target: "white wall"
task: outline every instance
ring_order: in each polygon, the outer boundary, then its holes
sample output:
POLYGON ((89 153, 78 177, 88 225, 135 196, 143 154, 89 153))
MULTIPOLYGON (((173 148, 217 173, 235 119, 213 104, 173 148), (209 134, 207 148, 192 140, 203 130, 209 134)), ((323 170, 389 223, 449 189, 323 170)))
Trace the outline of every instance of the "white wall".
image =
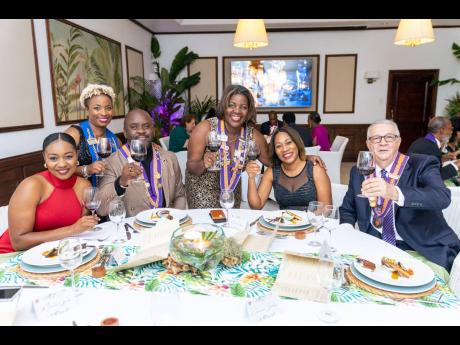
MULTIPOLYGON (((158 35, 162 51, 162 55, 160 60, 161 66, 169 68, 172 60, 177 52, 185 46, 202 56, 218 56, 219 94, 222 95, 222 57, 227 56, 320 54, 320 63, 318 99, 318 111, 322 116, 324 124, 366 124, 385 117, 389 70, 406 69, 439 69, 440 80, 453 77, 460 79, 460 62, 454 57, 451 48, 453 42, 460 43, 460 28, 440 28, 434 30, 436 39, 434 43, 427 44, 414 47, 397 46, 392 43, 397 29, 385 30, 338 31, 287 32, 277 33, 268 33, 269 43, 268 47, 251 50, 232 47, 233 34, 210 34, 158 35), (323 114, 325 54, 345 54, 348 53, 358 53, 355 110, 353 114, 323 114), (380 71, 381 78, 372 84, 367 84, 364 78, 365 71, 380 71)), ((446 85, 438 88, 436 114, 441 115, 446 104, 445 99, 450 98, 459 88, 454 86, 446 85)), ((297 114, 297 123, 306 123, 306 115, 297 114)), ((258 123, 268 120, 267 114, 258 115, 258 123)))
MULTIPOLYGON (((5 133, 0 133, 0 159, 12 156, 41 150, 43 139, 50 133, 67 130, 68 125, 60 126, 56 126, 54 116, 54 110, 52 98, 52 92, 45 19, 35 19, 34 23, 38 60, 44 124, 44 128, 31 130, 5 133)), ((144 72, 147 77, 152 70, 150 47, 151 34, 134 23, 127 19, 72 19, 71 21, 83 27, 115 40, 121 43, 122 55, 123 79, 124 87, 126 93, 127 87, 126 61, 125 50, 125 44, 130 46, 143 52, 144 62, 144 72)), ((118 132, 122 131, 123 119, 117 119, 112 121, 109 127, 113 131, 118 132)), ((7 116, 9 115, 0 112, 0 116, 7 116)))

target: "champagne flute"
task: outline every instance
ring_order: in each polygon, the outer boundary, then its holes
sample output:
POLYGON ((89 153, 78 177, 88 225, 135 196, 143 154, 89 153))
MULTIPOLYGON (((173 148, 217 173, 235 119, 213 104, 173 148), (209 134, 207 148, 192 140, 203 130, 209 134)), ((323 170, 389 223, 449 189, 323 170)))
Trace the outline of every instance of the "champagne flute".
POLYGON ((83 254, 83 246, 79 238, 68 238, 60 240, 58 247, 58 258, 60 263, 63 268, 70 271, 71 275, 71 282, 72 292, 75 300, 76 295, 75 280, 74 274, 74 270, 82 264, 83 254))
POLYGON ((230 223, 229 220, 229 209, 234 207, 234 194, 232 190, 222 190, 220 194, 220 204, 227 212, 227 220, 224 226, 228 227, 230 223))
MULTIPOLYGON (((375 161, 372 152, 368 151, 360 151, 358 156, 357 163, 357 167, 359 171, 365 178, 370 175, 374 173, 375 169, 375 161)), ((366 196, 360 193, 356 196, 363 198, 367 198, 366 196)))
POLYGON ((334 205, 326 205, 324 209, 323 218, 324 216, 324 226, 329 232, 329 239, 330 237, 329 243, 331 252, 335 252, 337 250, 336 248, 332 246, 332 230, 333 230, 338 226, 339 222, 339 210, 338 208, 333 206, 334 205))
POLYGON ((340 262, 336 260, 332 261, 319 259, 318 264, 317 277, 319 284, 322 288, 327 290, 328 295, 325 309, 321 309, 317 315, 320 320, 327 323, 334 323, 339 321, 339 317, 336 311, 331 309, 330 302, 332 295, 333 290, 341 287, 343 283, 344 275, 344 267, 340 262), (330 271, 332 266, 332 272, 330 271))
MULTIPOLYGON (((91 212, 94 217, 96 211, 99 207, 101 203, 101 198, 99 190, 95 187, 88 187, 83 190, 83 201, 86 208, 91 211, 91 212)), ((103 228, 97 226, 92 229, 92 230, 97 231, 102 229, 103 228)))
MULTIPOLYGON (((207 145, 208 149, 212 152, 218 152, 221 144, 220 141, 217 131, 213 130, 211 130, 208 135, 208 141, 207 145)), ((208 171, 216 171, 220 170, 220 166, 218 164, 217 159, 214 164, 209 168, 208 167, 208 171)))
POLYGON ((247 154, 249 160, 253 160, 253 161, 257 160, 260 153, 260 151, 255 141, 254 140, 250 140, 248 143, 247 154))
MULTIPOLYGON (((140 164, 146 158, 147 154, 147 148, 146 144, 144 140, 132 139, 134 140, 130 140, 129 146, 132 159, 140 164)), ((135 179, 132 180, 135 182, 142 182, 144 176, 140 175, 135 179)))
POLYGON ((317 247, 321 246, 321 244, 317 239, 317 233, 322 225, 323 221, 323 217, 324 205, 322 202, 316 201, 311 201, 308 206, 307 209, 307 217, 309 221, 314 227, 314 239, 306 243, 310 246, 317 247))
MULTIPOLYGON (((99 158, 103 161, 111 155, 112 151, 112 144, 110 139, 105 137, 102 137, 98 139, 98 140, 96 148, 97 148, 97 154, 99 158)), ((103 172, 96 174, 96 176, 104 176, 103 172)))
POLYGON ((119 198, 115 198, 110 202, 109 207, 109 217, 112 222, 116 223, 117 227, 117 238, 112 242, 115 243, 121 243, 125 242, 125 239, 121 236, 120 229, 120 225, 123 221, 126 215, 126 209, 125 209, 123 201, 119 198))

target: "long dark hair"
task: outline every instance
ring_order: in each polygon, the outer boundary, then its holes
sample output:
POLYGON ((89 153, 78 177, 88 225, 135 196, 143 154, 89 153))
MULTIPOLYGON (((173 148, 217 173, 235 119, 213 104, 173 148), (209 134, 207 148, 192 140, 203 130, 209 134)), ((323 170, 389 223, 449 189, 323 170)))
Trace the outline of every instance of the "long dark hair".
POLYGON ((58 133, 53 133, 49 135, 45 138, 43 142, 42 149, 43 151, 52 143, 56 141, 61 140, 71 144, 75 150, 76 151, 78 150, 77 147, 76 143, 73 137, 66 133, 60 132, 56 132, 58 133))
POLYGON ((277 155, 275 149, 275 140, 276 136, 280 133, 286 133, 292 140, 296 145, 298 150, 299 158, 304 161, 308 160, 306 154, 304 144, 297 130, 291 127, 281 127, 274 132, 270 141, 269 148, 269 154, 272 160, 273 166, 279 166, 281 163, 281 161, 277 155))
POLYGON ((229 105, 231 97, 235 95, 241 95, 245 96, 248 102, 248 108, 247 123, 256 124, 256 113, 255 102, 253 97, 251 93, 246 87, 239 85, 229 85, 224 91, 223 95, 220 101, 217 106, 216 113, 218 119, 224 119, 225 110, 229 105))

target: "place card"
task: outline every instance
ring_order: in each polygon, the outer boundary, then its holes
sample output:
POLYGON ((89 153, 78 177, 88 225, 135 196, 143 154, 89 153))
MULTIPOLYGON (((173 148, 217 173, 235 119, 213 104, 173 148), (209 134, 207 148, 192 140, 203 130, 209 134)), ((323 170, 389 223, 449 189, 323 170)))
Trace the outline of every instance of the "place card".
POLYGON ((268 294, 268 295, 246 301, 246 315, 248 319, 252 322, 257 322, 274 316, 280 312, 280 308, 279 301, 278 297, 272 294, 268 294))
POLYGON ((32 302, 33 309, 36 315, 39 320, 62 314, 75 307, 76 307, 76 299, 73 295, 71 288, 65 288, 43 295, 38 298, 34 299, 32 302))
POLYGON ((333 262, 321 261, 316 257, 311 256, 299 253, 285 251, 273 289, 279 296, 322 302, 327 302, 329 298, 329 294, 327 290, 321 287, 320 283, 322 275, 332 276, 333 268, 333 262))
POLYGON ((246 238, 243 243, 243 250, 249 251, 252 252, 266 252, 269 250, 270 246, 273 241, 273 236, 260 236, 252 234, 249 234, 246 238))

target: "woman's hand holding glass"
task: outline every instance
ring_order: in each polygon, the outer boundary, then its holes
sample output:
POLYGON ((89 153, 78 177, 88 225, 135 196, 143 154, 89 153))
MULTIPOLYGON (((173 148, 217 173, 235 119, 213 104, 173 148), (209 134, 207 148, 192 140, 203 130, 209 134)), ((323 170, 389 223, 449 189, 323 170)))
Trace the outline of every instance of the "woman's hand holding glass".
POLYGON ((219 167, 217 163, 216 165, 218 152, 219 151, 221 144, 220 138, 219 137, 217 131, 211 130, 208 135, 207 142, 207 148, 208 148, 210 152, 206 152, 203 159, 205 168, 209 170, 210 171, 216 171, 220 170, 220 165, 219 167))
MULTIPOLYGON (((99 207, 101 203, 101 198, 99 190, 95 187, 88 187, 83 190, 83 202, 86 208, 92 212, 93 219, 95 216, 95 212, 99 207)), ((95 230, 100 230, 103 228, 97 227, 96 227, 92 229, 95 230)))
POLYGON ((112 143, 110 139, 105 137, 100 137, 102 138, 99 138, 96 146, 98 158, 100 159, 99 162, 100 162, 99 167, 101 167, 97 173, 97 176, 104 176, 105 164, 105 159, 107 158, 111 155, 112 151, 112 143))
POLYGON ((257 162, 258 161, 253 160, 249 160, 246 166, 246 171, 248 175, 249 179, 254 178, 261 173, 261 168, 257 162))

